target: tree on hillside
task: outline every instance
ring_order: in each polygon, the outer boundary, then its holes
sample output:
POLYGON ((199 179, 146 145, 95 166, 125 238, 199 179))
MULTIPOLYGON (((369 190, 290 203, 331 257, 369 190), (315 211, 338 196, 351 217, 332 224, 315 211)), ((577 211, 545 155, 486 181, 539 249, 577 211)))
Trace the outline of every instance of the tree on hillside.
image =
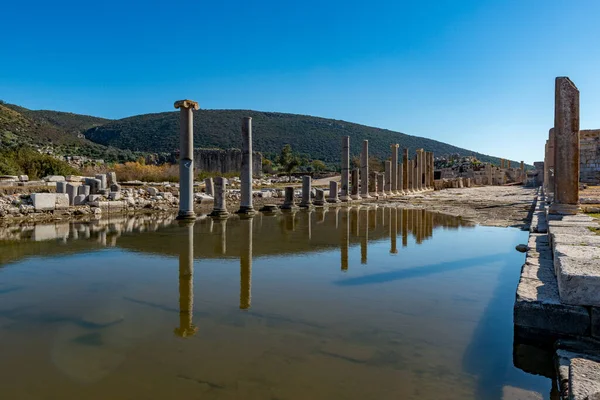
POLYGON ((319 172, 323 171, 327 168, 326 165, 323 161, 319 160, 313 160, 311 164, 312 170, 315 172, 319 172))
POLYGON ((285 171, 288 175, 290 183, 291 181, 291 175, 297 167, 301 165, 301 161, 299 156, 293 152, 290 144, 286 144, 281 151, 280 156, 279 154, 278 162, 284 172, 285 171))

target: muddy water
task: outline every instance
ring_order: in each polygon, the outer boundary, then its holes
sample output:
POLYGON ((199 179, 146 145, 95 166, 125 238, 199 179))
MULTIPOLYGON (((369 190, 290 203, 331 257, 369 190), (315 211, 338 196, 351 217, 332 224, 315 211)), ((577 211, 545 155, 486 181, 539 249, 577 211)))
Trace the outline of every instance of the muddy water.
POLYGON ((178 225, 172 216, 103 220, 88 224, 58 224, 0 228, 0 386, 3 399, 451 399, 549 398, 551 380, 527 374, 512 366, 513 340, 512 308, 523 255, 514 251, 514 245, 525 242, 528 234, 515 229, 469 226, 454 218, 419 210, 356 207, 288 214, 221 221, 202 219, 191 225, 178 225))

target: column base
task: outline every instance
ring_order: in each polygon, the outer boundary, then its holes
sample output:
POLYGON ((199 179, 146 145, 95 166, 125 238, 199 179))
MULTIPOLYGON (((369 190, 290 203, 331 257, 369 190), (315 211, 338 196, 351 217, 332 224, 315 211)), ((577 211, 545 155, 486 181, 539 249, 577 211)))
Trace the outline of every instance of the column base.
POLYGON ((214 209, 213 210, 208 216, 214 219, 227 219, 229 216, 230 215, 228 211, 224 210, 220 210, 214 209))
POLYGON ((340 203, 342 201, 338 198, 327 198, 326 201, 327 203, 334 204, 340 203))
POLYGON ((549 214, 568 215, 574 215, 582 211, 578 204, 566 204, 552 203, 549 208, 549 214))
POLYGON ((240 209, 235 213, 238 214, 250 215, 254 215, 258 212, 252 207, 254 206, 240 206, 240 209))
POLYGON ((261 208, 258 211, 266 214, 275 214, 280 212, 278 211, 280 211, 278 206, 274 204, 266 204, 261 208))
POLYGON ((347 202, 351 200, 349 196, 345 195, 341 195, 343 196, 339 196, 341 197, 339 198, 341 202, 347 202))
POLYGON ((359 196, 363 199, 370 199, 372 198, 370 194, 362 194, 359 196))
POLYGON ((289 211, 294 211, 298 210, 298 206, 297 206, 294 204, 284 204, 280 206, 281 211, 282 210, 289 211))
POLYGON ((178 216, 175 218, 178 220, 195 220, 197 217, 194 211, 184 211, 181 210, 178 212, 178 216))
POLYGON ((313 204, 311 203, 300 203, 299 206, 301 208, 309 209, 313 207, 313 204))
POLYGON ((322 207, 327 206, 327 201, 313 201, 313 205, 316 207, 322 207))

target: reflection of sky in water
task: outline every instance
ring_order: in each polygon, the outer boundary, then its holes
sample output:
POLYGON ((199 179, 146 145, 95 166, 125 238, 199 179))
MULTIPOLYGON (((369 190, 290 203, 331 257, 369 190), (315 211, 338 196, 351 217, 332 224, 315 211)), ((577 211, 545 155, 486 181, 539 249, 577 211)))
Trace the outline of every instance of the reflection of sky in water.
MULTIPOLYGON (((368 224, 363 213, 335 213, 256 218, 251 221, 228 220, 226 227, 203 220, 192 228, 175 226, 148 233, 121 233, 112 249, 79 244, 78 252, 18 259, 0 269, 0 370, 0 386, 18 398, 40 398, 41 393, 54 393, 59 398, 168 398, 175 392, 190 398, 283 398, 288 399, 375 398, 500 398, 508 393, 530 390, 548 396, 550 381, 525 374, 512 366, 512 308, 523 255, 514 251, 514 245, 526 241, 527 233, 512 229, 473 227, 447 229, 420 214, 393 214, 389 208, 370 212, 368 224), (396 253, 391 253, 390 222, 396 230, 396 253), (347 270, 341 268, 346 238, 348 242, 347 270), (193 238, 193 269, 188 266, 193 238), (221 238, 227 238, 224 258, 221 238), (418 240, 406 229, 418 231, 418 240), (368 247, 363 237, 368 226, 368 247), (401 223, 408 215, 411 225, 401 223), (407 246, 402 245, 404 228, 407 246)), ((91 237, 54 245, 68 250, 76 242, 97 240, 91 237)), ((23 258, 33 255, 25 248, 23 258)))

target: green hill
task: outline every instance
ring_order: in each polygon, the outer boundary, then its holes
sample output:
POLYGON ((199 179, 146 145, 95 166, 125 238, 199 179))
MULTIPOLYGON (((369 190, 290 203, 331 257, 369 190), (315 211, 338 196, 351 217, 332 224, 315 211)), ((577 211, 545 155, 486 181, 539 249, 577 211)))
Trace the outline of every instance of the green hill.
MULTIPOLYGON (((341 137, 348 135, 351 139, 351 153, 356 156, 361 152, 362 140, 368 139, 370 154, 384 159, 390 156, 390 144, 399 143, 401 148, 409 147, 411 156, 418 147, 439 155, 458 154, 462 156, 473 155, 482 161, 498 163, 500 159, 434 140, 378 128, 337 120, 301 115, 243 110, 200 110, 194 113, 194 147, 213 148, 239 148, 241 144, 240 131, 241 117, 250 115, 253 119, 253 138, 254 150, 263 152, 267 156, 277 154, 285 144, 290 144, 295 151, 329 163, 339 162, 341 158, 341 137)), ((95 142, 134 151, 151 152, 170 152, 178 148, 179 112, 174 112, 140 115, 110 122, 86 131, 86 137, 95 142)))

